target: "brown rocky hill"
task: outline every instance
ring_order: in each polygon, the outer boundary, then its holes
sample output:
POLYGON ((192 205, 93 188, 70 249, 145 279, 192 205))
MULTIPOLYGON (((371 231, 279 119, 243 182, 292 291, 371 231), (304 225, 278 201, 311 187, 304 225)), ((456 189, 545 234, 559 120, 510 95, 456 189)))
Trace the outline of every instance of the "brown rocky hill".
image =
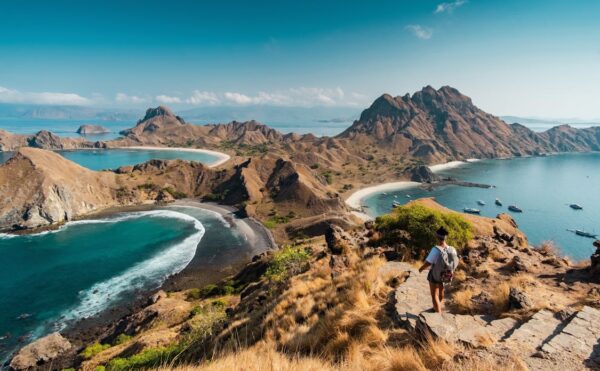
POLYGON ((213 147, 218 146, 224 142, 239 145, 251 145, 263 143, 280 141, 283 135, 274 129, 255 121, 243 122, 232 122, 227 124, 195 125, 187 123, 168 108, 163 106, 148 109, 144 118, 139 121, 135 127, 122 131, 123 139, 114 141, 112 145, 177 145, 213 147))
POLYGON ((471 99, 453 88, 445 86, 437 90, 429 86, 411 95, 394 97, 384 94, 362 113, 360 119, 337 137, 349 140, 358 145, 375 144, 388 151, 409 157, 421 158, 428 163, 433 163, 466 158, 499 158, 539 154, 548 151, 546 144, 535 140, 535 134, 522 126, 517 130, 500 119, 481 110, 472 103, 471 99))
POLYGON ((560 152, 575 152, 596 151, 600 151, 600 127, 593 127, 581 129, 577 129, 567 125, 561 125, 552 128, 544 132, 539 134, 539 136, 551 144, 555 151, 560 152))
POLYGON ((116 175, 112 173, 91 171, 67 160, 53 152, 30 148, 21 148, 6 164, 0 167, 0 216, 0 228, 32 228, 65 221, 89 212, 116 204, 114 194, 111 190, 117 188, 116 175))
POLYGON ((102 142, 93 142, 80 138, 75 138, 61 137, 46 130, 42 130, 33 135, 14 134, 0 129, 0 151, 14 151, 22 147, 31 147, 54 150, 68 149, 104 148, 107 146, 102 142))
POLYGON ((190 197, 239 206, 249 215, 271 223, 277 235, 283 239, 287 238, 283 228, 289 221, 294 221, 296 226, 295 233, 301 232, 305 218, 308 224, 314 224, 312 217, 320 215, 322 220, 328 220, 329 216, 334 216, 347 224, 351 222, 347 214, 348 210, 343 201, 328 185, 324 178, 317 176, 307 167, 273 155, 258 156, 217 170, 207 167, 200 163, 180 160, 153 160, 134 166, 125 166, 113 171, 91 171, 76 164, 51 151, 23 147, 12 158, 0 167, 0 230, 28 229, 48 226, 82 217, 109 207, 171 201, 175 198, 190 197))

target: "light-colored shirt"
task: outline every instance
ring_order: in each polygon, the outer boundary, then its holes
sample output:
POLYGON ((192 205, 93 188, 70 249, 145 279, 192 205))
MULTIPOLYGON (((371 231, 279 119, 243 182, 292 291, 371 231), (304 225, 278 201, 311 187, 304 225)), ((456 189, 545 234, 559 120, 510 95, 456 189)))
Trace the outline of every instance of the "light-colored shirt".
POLYGON ((438 260, 440 253, 439 249, 437 247, 433 247, 426 258, 425 261, 432 265, 438 260))

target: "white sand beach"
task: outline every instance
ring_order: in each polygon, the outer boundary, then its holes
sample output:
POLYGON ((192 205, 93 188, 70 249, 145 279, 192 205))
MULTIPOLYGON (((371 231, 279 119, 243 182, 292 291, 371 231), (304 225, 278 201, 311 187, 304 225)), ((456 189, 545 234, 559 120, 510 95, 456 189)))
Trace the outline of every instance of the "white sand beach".
POLYGON ((216 167, 222 164, 230 159, 230 156, 224 153, 212 150, 192 148, 169 147, 149 146, 129 146, 125 147, 116 147, 122 149, 147 150, 158 150, 173 151, 192 152, 203 153, 216 156, 218 159, 217 161, 207 165, 210 167, 216 167))
POLYGON ((345 201, 347 205, 354 209, 353 214, 362 219, 363 220, 369 220, 374 218, 361 211, 361 203, 363 199, 373 194, 389 191, 394 191, 418 186, 421 183, 409 181, 401 181, 395 182, 385 183, 364 188, 352 193, 345 201))

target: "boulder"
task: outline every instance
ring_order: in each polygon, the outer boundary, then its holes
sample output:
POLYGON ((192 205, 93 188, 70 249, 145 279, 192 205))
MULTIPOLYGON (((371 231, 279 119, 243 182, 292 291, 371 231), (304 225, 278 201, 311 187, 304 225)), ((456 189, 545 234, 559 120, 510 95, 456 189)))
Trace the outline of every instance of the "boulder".
POLYGON ((329 265, 331 269, 331 274, 332 278, 335 278, 342 274, 349 266, 349 261, 347 256, 341 255, 332 255, 330 259, 329 265))
POLYGON ((528 268, 525 263, 520 257, 521 256, 516 255, 516 257, 515 255, 509 264, 508 264, 511 269, 515 272, 527 272, 528 268))
POLYGON ((522 291, 516 288, 511 287, 509 291, 509 306, 510 310, 514 310, 527 309, 531 308, 533 306, 531 301, 527 295, 522 291))
POLYGON ((56 332, 39 339, 20 349, 12 359, 9 366, 12 370, 24 370, 38 367, 42 365, 47 364, 54 359, 65 354, 73 348, 70 342, 57 332, 56 332))
POLYGON ((328 249, 332 254, 337 255, 343 254, 345 252, 355 244, 353 238, 340 227, 335 225, 330 225, 327 229, 325 233, 325 237, 328 249))

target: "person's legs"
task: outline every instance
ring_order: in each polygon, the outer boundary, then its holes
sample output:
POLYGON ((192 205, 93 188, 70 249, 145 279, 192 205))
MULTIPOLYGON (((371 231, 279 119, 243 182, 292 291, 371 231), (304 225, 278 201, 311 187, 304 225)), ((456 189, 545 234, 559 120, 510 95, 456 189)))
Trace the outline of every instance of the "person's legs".
POLYGON ((438 300, 440 311, 441 313, 444 309, 444 299, 445 293, 444 286, 443 284, 439 284, 438 287, 438 300))
POLYGON ((434 283, 430 282, 429 281, 430 291, 432 299, 433 308, 435 312, 441 313, 441 309, 440 304, 438 292, 438 285, 434 283))

